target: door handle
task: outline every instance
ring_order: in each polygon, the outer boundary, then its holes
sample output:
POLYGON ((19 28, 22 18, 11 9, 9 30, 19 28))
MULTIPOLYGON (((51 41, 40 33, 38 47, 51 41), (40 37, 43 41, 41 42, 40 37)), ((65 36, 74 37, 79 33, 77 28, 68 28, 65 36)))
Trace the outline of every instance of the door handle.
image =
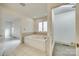
POLYGON ((1 35, 0 35, 1 38, 3 36, 1 35))
POLYGON ((77 43, 77 47, 79 47, 79 43, 77 43))

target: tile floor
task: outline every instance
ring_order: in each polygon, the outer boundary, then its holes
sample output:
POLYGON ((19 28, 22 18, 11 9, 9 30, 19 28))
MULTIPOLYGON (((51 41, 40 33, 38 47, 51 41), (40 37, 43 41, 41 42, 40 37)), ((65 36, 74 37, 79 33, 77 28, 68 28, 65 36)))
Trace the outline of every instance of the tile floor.
POLYGON ((54 56, 75 56, 76 54, 76 48, 74 47, 61 44, 56 43, 55 45, 54 52, 54 56))
MULTIPOLYGON (((45 52, 42 51, 34 48, 28 45, 22 44, 20 44, 20 40, 10 40, 12 41, 8 41, 6 42, 0 43, 0 57, 1 55, 6 56, 45 56, 45 52)), ((75 56, 76 55, 76 51, 75 47, 68 46, 60 44, 56 44, 54 50, 54 56, 75 56)))
POLYGON ((10 41, 5 42, 1 44, 0 45, 0 55, 7 56, 45 56, 45 52, 42 51, 34 48, 30 46, 25 44, 21 44, 20 41, 21 40, 12 40, 10 41))

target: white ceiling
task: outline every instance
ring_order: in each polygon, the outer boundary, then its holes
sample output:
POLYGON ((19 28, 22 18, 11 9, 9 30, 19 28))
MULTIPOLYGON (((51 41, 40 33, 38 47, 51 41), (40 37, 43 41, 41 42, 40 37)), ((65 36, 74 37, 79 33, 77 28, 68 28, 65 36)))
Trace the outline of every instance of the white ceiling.
POLYGON ((47 14, 47 4, 45 3, 25 3, 25 6, 23 6, 19 3, 3 3, 5 4, 0 4, 1 6, 8 7, 15 10, 21 14, 27 17, 32 17, 30 18, 39 17, 46 16, 47 14))
POLYGON ((68 5, 63 5, 54 9, 54 13, 57 14, 58 14, 70 11, 75 10, 75 8, 72 8, 76 5, 74 4, 66 4, 68 5))
MULTIPOLYGON (((0 2, 0 6, 6 7, 10 8, 14 10, 20 14, 24 16, 32 18, 46 16, 47 14, 47 4, 45 3, 24 3, 25 6, 23 6, 19 3, 5 3, 1 4, 0 2)), ((69 5, 64 5, 54 9, 55 14, 57 14, 69 11, 73 10, 72 5, 73 4, 67 4, 69 5)))

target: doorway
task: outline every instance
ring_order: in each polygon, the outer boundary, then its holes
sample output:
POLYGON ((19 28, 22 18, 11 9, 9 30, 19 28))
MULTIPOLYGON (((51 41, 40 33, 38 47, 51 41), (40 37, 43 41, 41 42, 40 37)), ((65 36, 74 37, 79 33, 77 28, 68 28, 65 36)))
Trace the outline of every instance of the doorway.
POLYGON ((14 31, 12 24, 12 22, 8 21, 6 21, 5 24, 5 40, 11 40, 12 36, 12 35, 14 31))
POLYGON ((19 22, 20 24, 19 20, 15 20, 11 21, 5 21, 5 31, 4 29, 5 35, 5 40, 15 40, 20 39, 20 26, 19 22))
POLYGON ((54 23, 54 38, 55 42, 54 55, 57 56, 75 56, 76 54, 75 40, 75 6, 74 8, 75 4, 66 4, 61 6, 60 6, 54 9, 54 11, 55 19, 53 23, 54 23), (70 52, 70 53, 69 54, 69 52, 70 52))

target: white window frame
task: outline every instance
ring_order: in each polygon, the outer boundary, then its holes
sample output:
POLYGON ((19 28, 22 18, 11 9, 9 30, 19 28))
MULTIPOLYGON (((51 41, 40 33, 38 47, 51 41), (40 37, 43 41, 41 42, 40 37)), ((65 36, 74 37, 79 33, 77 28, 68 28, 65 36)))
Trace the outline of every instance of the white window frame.
POLYGON ((46 21, 42 21, 38 23, 38 31, 41 32, 47 32, 47 25, 44 24, 48 22, 46 21), (42 25, 40 26, 42 26, 40 30, 39 28, 41 27, 39 27, 41 22, 42 25), (46 25, 46 30, 45 28, 46 25))

